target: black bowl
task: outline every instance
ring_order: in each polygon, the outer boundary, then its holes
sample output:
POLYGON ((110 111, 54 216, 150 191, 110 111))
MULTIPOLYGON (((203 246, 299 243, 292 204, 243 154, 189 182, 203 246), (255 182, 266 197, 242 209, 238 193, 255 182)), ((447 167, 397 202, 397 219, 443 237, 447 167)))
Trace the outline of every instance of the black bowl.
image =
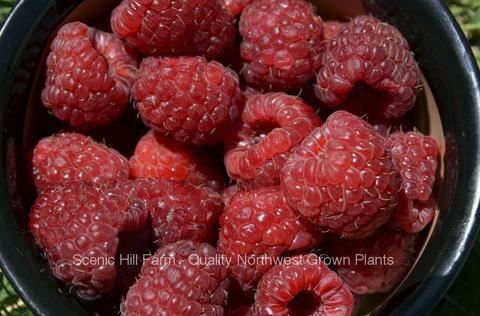
MULTIPOLYGON (((372 314, 414 315, 426 314, 441 298, 453 281, 463 264, 474 242, 479 223, 478 212, 480 197, 480 98, 479 73, 468 44, 455 21, 441 0, 364 0, 363 5, 367 11, 397 26, 408 39, 431 90, 435 101, 431 97, 429 102, 440 115, 438 122, 422 119, 430 124, 440 125, 445 146, 443 161, 443 183, 439 186, 438 195, 440 211, 435 223, 426 238, 426 242, 414 268, 404 282, 375 309, 372 314)), ((73 0, 20 0, 0 31, 0 162, 0 261, 2 268, 24 300, 36 314, 55 315, 88 315, 92 309, 68 294, 68 290, 56 281, 36 249, 27 229, 27 216, 31 198, 28 192, 28 151, 33 141, 39 137, 39 126, 55 124, 52 119, 31 105, 39 104, 39 93, 35 78, 42 78, 45 49, 52 34, 65 19, 70 20, 80 17, 84 20, 100 7, 109 8, 115 1, 73 0)), ((333 1, 341 4, 342 8, 328 12, 331 16, 354 14, 359 6, 358 1, 333 1)))

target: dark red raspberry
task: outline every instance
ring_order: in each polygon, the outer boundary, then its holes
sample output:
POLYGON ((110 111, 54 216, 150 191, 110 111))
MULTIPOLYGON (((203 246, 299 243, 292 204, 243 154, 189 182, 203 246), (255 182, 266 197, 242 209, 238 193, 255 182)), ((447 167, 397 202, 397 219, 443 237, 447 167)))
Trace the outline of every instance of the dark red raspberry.
POLYGON ((150 258, 145 261, 137 281, 130 289, 121 306, 121 314, 125 316, 162 315, 223 315, 227 299, 227 291, 228 285, 226 265, 219 259, 219 255, 215 248, 208 244, 191 241, 180 241, 161 248, 150 258))
POLYGON ((415 243, 416 235, 412 234, 399 233, 390 231, 380 231, 365 239, 357 240, 347 240, 339 238, 333 238, 327 242, 328 254, 333 258, 340 258, 335 266, 337 273, 351 290, 353 292, 358 294, 381 293, 388 292, 397 286, 410 269, 415 257, 415 243))
POLYGON ((72 285, 75 293, 80 297, 87 300, 92 300, 108 293, 115 287, 117 279, 116 255, 119 244, 119 233, 128 231, 132 232, 142 228, 148 217, 148 213, 146 201, 137 198, 135 194, 135 184, 128 180, 118 184, 112 188, 85 183, 71 183, 64 186, 54 186, 44 191, 37 199, 31 209, 29 226, 37 243, 45 253, 54 274, 59 279, 72 285))
POLYGON ((341 22, 332 20, 333 21, 325 21, 323 25, 324 29, 323 28, 324 39, 326 40, 330 40, 332 39, 339 34, 342 27, 342 26, 346 24, 341 22))
POLYGON ((302 215, 325 229, 349 239, 365 238, 386 222, 397 202, 397 193, 400 187, 400 178, 391 160, 391 154, 385 147, 385 139, 374 131, 373 127, 355 115, 342 111, 337 111, 329 117, 323 126, 314 130, 302 143, 291 156, 282 169, 281 178, 282 189, 290 205, 302 215))
POLYGON ((392 155, 395 167, 399 170, 402 178, 402 192, 408 200, 413 200, 418 199, 422 201, 426 201, 430 198, 434 182, 437 169, 437 157, 439 153, 439 147, 436 141, 433 137, 423 135, 419 132, 412 132, 404 133, 398 132, 392 134, 388 139, 387 146, 392 155))
POLYGON ((417 200, 413 201, 405 198, 400 198, 399 204, 396 207, 387 224, 391 228, 397 230, 402 230, 408 233, 417 233, 424 229, 433 219, 437 206, 435 200, 431 198, 425 202, 417 200))
POLYGON ((213 162, 209 157, 198 149, 187 148, 183 145, 155 132, 151 130, 146 135, 141 138, 137 144, 134 155, 130 159, 130 174, 133 178, 144 177, 148 177, 161 178, 167 180, 186 181, 191 184, 198 186, 207 186, 217 191, 222 191, 225 180, 222 174, 212 166, 213 162))
POLYGON ((112 30, 119 36, 125 39, 127 43, 147 55, 157 56, 162 55, 202 55, 209 59, 221 55, 226 48, 232 45, 235 37, 235 29, 232 15, 216 1, 208 0, 158 0, 154 1, 125 0, 112 12, 111 23, 112 30))
POLYGON ((123 112, 129 100, 130 89, 135 78, 137 63, 136 59, 125 47, 122 41, 112 34, 107 33, 91 28, 80 22, 65 24, 58 32, 51 45, 51 51, 47 59, 47 73, 46 84, 42 94, 42 102, 58 119, 68 122, 71 126, 84 128, 108 124, 120 116, 123 112))
POLYGON ((293 210, 288 206, 284 197, 278 186, 258 188, 248 192, 236 192, 220 219, 220 232, 218 246, 219 251, 226 255, 230 263, 229 270, 238 281, 244 291, 252 289, 260 278, 286 250, 309 249, 318 243, 320 235, 308 222, 300 220, 293 210))
POLYGON ((234 72, 215 61, 208 62, 202 57, 179 57, 177 58, 147 58, 143 60, 138 76, 133 88, 133 95, 138 109, 145 124, 165 135, 172 135, 176 140, 187 143, 200 144, 211 144, 219 141, 224 132, 238 117, 242 99, 238 76, 234 72))
POLYGON ((244 9, 245 8, 255 0, 220 0, 220 1, 227 10, 235 17, 241 14, 241 13, 244 9))
POLYGON ((333 107, 350 102, 349 97, 355 98, 356 90, 373 90, 377 95, 376 102, 372 102, 369 107, 386 118, 397 118, 402 116, 414 106, 416 99, 416 88, 419 82, 419 70, 407 42, 396 28, 370 16, 358 16, 349 23, 343 26, 339 34, 331 40, 325 43, 325 51, 322 58, 322 66, 317 75, 316 93, 319 98, 326 106, 333 107))
POLYGON ((184 239, 199 241, 207 241, 211 238, 221 212, 223 211, 224 205, 221 195, 206 187, 198 187, 185 183, 149 178, 144 179, 137 179, 137 197, 149 201, 149 210, 151 218, 153 234, 157 245, 161 246, 184 239))
POLYGON ((314 128, 321 125, 321 119, 315 114, 314 110, 303 102, 300 98, 281 93, 256 94, 249 98, 242 115, 243 126, 238 131, 233 130, 226 141, 228 150, 225 155, 225 165, 231 178, 242 182, 246 185, 255 187, 269 185, 278 183, 281 169, 292 152, 314 128))
POLYGON ((327 316, 346 315, 350 315, 354 304, 354 297, 339 277, 324 264, 321 258, 313 254, 286 258, 283 263, 274 267, 263 276, 258 286, 255 298, 255 315, 261 316, 268 315, 323 315, 327 316))
POLYGON ((112 184, 118 180, 128 178, 128 160, 115 150, 97 142, 92 139, 81 134, 73 133, 62 133, 41 139, 34 148, 32 161, 35 184, 38 190, 41 191, 55 184, 63 184, 71 182, 88 182, 96 184, 112 184))
POLYGON ((259 0, 248 6, 243 12, 240 19, 240 33, 244 39, 241 45, 241 55, 244 61, 243 76, 248 83, 269 90, 290 90, 300 88, 314 77, 315 71, 320 68, 321 56, 321 43, 323 39, 323 28, 321 18, 315 14, 310 3, 303 0, 259 0))

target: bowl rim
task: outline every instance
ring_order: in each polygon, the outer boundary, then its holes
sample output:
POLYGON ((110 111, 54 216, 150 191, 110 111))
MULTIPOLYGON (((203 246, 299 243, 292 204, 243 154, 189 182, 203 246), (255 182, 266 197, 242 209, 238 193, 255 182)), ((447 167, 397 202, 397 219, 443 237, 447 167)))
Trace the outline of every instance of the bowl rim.
MULTIPOLYGON (((476 115, 469 124, 476 133, 467 136, 474 140, 468 144, 472 146, 476 155, 469 157, 471 169, 463 186, 468 192, 468 200, 463 201, 463 206, 468 222, 464 229, 456 235, 452 241, 458 248, 448 250, 447 257, 453 262, 449 267, 449 273, 445 274, 445 267, 437 262, 432 266, 429 275, 444 275, 442 279, 424 278, 409 294, 405 296, 395 310, 391 311, 391 315, 410 315, 427 314, 440 300, 456 278, 467 258, 475 242, 480 225, 479 207, 480 203, 480 163, 480 74, 468 41, 446 5, 440 0, 419 1, 435 18, 435 26, 450 36, 452 53, 460 60, 465 60, 458 66, 464 74, 464 82, 469 88, 469 95, 463 96, 476 115)), ((51 288, 40 292, 38 287, 25 286, 32 282, 32 278, 40 278, 31 274, 32 270, 22 268, 22 262, 26 260, 21 248, 31 247, 24 241, 25 237, 13 215, 11 202, 8 194, 5 170, 5 159, 3 155, 0 159, 1 166, 0 171, 0 202, 3 206, 0 210, 1 217, 0 228, 0 266, 18 293, 35 314, 43 315, 54 309, 60 314, 88 315, 85 309, 76 299, 62 295, 60 301, 49 300, 47 293, 51 293, 51 288), (18 248, 10 246, 10 240, 21 240, 22 247, 18 248)), ((23 47, 24 39, 30 35, 30 31, 45 15, 47 10, 62 2, 75 7, 81 0, 19 0, 6 19, 0 29, 0 47, 7 47, 0 51, 0 127, 5 123, 5 103, 1 98, 8 95, 4 81, 13 69, 9 66, 17 64, 18 52, 23 47)), ((5 136, 0 135, 0 147, 5 154, 6 143, 5 136)))

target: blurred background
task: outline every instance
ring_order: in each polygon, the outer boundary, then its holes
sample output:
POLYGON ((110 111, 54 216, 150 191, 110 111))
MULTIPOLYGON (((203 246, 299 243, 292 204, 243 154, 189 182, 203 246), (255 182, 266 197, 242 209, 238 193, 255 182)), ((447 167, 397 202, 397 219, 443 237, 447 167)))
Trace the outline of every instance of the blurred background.
MULTIPOLYGON (((463 269, 453 285, 443 299, 435 308, 431 315, 448 316, 452 315, 461 316, 469 316, 480 315, 480 237, 476 243, 463 269)), ((480 0, 445 0, 459 23, 470 42, 477 61, 480 65, 480 0)), ((0 316, 10 315, 15 316, 32 315, 28 308, 26 307, 1 271, 0 272, 0 316)), ((10 11, 16 0, 0 0, 0 25, 10 11)))

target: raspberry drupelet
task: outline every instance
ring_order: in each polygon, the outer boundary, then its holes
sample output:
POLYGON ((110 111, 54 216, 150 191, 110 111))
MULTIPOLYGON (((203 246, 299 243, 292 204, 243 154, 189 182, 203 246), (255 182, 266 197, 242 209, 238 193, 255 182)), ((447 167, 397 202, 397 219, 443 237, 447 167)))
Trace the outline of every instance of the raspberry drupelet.
POLYGON ((235 17, 239 16, 246 7, 256 0, 220 0, 220 1, 227 10, 235 17))
POLYGON ((330 40, 332 39, 340 33, 342 26, 346 23, 333 20, 331 21, 324 21, 323 27, 324 26, 323 32, 325 41, 326 40, 330 40))
POLYGON ((281 169, 291 153, 313 129, 321 125, 322 121, 315 113, 314 109, 305 104, 299 97, 290 96, 283 93, 255 94, 249 98, 242 114, 242 124, 238 130, 233 129, 226 139, 227 150, 224 160, 227 171, 231 178, 238 181, 246 187, 256 187, 274 184, 278 183, 281 169))
POLYGON ((168 55, 179 55, 204 56, 209 59, 214 58, 222 54, 224 50, 232 45, 235 38, 235 29, 233 16, 218 1, 206 0, 155 0, 151 1, 123 0, 119 6, 112 12, 111 21, 112 30, 120 37, 125 39, 126 43, 134 47, 145 55, 153 56, 168 55))
POLYGON ((322 236, 308 221, 301 220, 287 204, 286 200, 278 186, 258 188, 248 192, 238 191, 233 197, 220 219, 220 232, 218 244, 218 250, 231 260, 229 269, 244 291, 249 291, 254 287, 260 278, 285 251, 311 248, 319 242, 322 236))
POLYGON ((225 180, 223 174, 215 168, 214 163, 206 153, 196 148, 188 148, 182 144, 151 130, 139 140, 136 146, 134 155, 130 159, 129 163, 130 167, 130 174, 132 178, 146 177, 161 178, 167 180, 185 181, 196 186, 206 186, 220 192, 223 188, 225 180))
POLYGON ((216 232, 215 227, 219 217, 224 208, 224 203, 220 194, 206 187, 199 187, 186 183, 149 178, 140 178, 135 181, 138 188, 136 194, 140 198, 148 201, 148 208, 151 219, 152 230, 155 243, 160 247, 179 240, 210 241, 216 232))
POLYGON ((41 191, 51 186, 58 184, 64 184, 72 182, 87 182, 95 184, 112 184, 119 180, 128 178, 128 160, 115 150, 97 142, 90 138, 78 133, 61 133, 41 139, 35 146, 32 159, 34 180, 37 190, 41 191))
POLYGON ((255 298, 255 311, 254 315, 262 316, 269 315, 316 315, 335 316, 339 315, 346 316, 350 315, 354 304, 354 299, 352 294, 335 272, 331 271, 323 262, 321 258, 313 254, 308 254, 288 258, 281 264, 274 267, 263 276, 258 286, 255 298))
MULTIPOLYGON (((71 285, 78 296, 86 300, 93 300, 111 292, 117 284, 117 266, 115 260, 79 260, 79 258, 114 258, 120 245, 119 232, 134 232, 142 228, 148 217, 147 202, 135 196, 135 184, 131 181, 126 180, 117 184, 113 187, 99 186, 86 183, 72 183, 54 186, 44 191, 36 200, 31 210, 29 227, 38 245, 45 253, 54 275, 59 279, 71 285)), ((138 249, 142 246, 137 244, 138 249)))
POLYGON ((60 28, 51 45, 51 50, 47 59, 47 66, 46 83, 41 96, 42 102, 57 118, 75 127, 84 129, 108 124, 118 118, 123 112, 129 100, 130 90, 134 80, 137 69, 136 57, 125 47, 123 42, 114 35, 97 30, 79 22, 67 23, 60 28))
POLYGON ((355 103, 355 98, 364 93, 374 92, 377 98, 370 98, 371 102, 368 107, 385 118, 399 118, 406 114, 415 104, 417 87, 419 83, 419 70, 407 42, 396 28, 371 16, 359 16, 343 26, 337 36, 325 43, 324 52, 322 56, 322 65, 317 75, 316 93, 321 102, 328 107, 334 108, 344 104, 355 103))
POLYGON ((350 239, 364 238, 372 233, 387 221, 397 201, 401 180, 392 162, 392 157, 385 147, 385 139, 375 131, 371 125, 351 113, 338 111, 331 115, 323 126, 314 130, 293 153, 282 169, 281 178, 282 189, 290 205, 304 217, 315 223, 324 229, 350 239))
POLYGON ((339 238, 333 238, 327 241, 328 255, 335 257, 349 258, 349 260, 341 260, 335 267, 337 273, 350 289, 353 293, 360 294, 384 293, 392 290, 405 276, 411 267, 415 258, 415 243, 416 235, 389 231, 380 231, 365 239, 357 240, 347 240, 339 238))
POLYGON ((136 282, 130 289, 121 305, 121 314, 125 316, 170 315, 223 315, 227 299, 228 287, 227 268, 221 261, 216 264, 211 264, 219 255, 216 249, 209 244, 190 241, 180 241, 161 248, 151 257, 145 261, 140 274, 136 282))
POLYGON ((246 7, 241 15, 239 29, 243 39, 241 46, 241 55, 244 61, 243 76, 248 83, 268 91, 285 91, 298 89, 311 80, 320 66, 321 58, 321 44, 323 40, 323 28, 321 18, 315 14, 310 3, 303 0, 259 0, 246 7))
POLYGON ((242 94, 240 89, 238 76, 235 72, 215 61, 209 62, 201 57, 170 57, 158 59, 151 57, 143 60, 137 79, 133 87, 133 96, 138 110, 145 124, 163 135, 169 135, 178 141, 185 143, 198 145, 207 144, 213 144, 219 141, 225 131, 237 119, 242 103, 242 94))

